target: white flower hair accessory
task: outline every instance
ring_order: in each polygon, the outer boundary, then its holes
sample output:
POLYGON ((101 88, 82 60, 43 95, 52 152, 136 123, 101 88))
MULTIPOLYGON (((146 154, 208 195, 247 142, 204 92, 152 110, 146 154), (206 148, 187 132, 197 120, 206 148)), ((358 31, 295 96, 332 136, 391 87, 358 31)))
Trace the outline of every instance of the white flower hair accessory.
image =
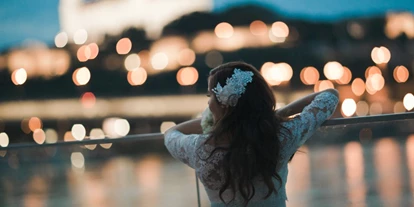
POLYGON ((232 76, 232 77, 226 79, 226 84, 223 88, 218 82, 216 87, 212 90, 216 95, 217 100, 222 104, 225 105, 235 107, 238 101, 238 100, 244 92, 245 92, 247 83, 253 82, 252 81, 252 76, 254 75, 253 72, 249 71, 243 71, 240 69, 236 68, 232 76))

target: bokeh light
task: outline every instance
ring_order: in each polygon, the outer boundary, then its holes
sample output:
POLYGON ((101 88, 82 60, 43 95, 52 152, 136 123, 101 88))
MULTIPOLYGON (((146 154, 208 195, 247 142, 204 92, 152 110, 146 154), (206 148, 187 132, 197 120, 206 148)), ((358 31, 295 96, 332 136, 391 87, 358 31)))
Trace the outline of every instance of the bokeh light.
POLYGON ((130 129, 130 127, 129 122, 125 119, 116 119, 114 125, 115 133, 120 136, 125 136, 129 133, 130 129))
POLYGON ((384 77, 382 75, 378 74, 374 74, 370 76, 369 76, 366 82, 366 86, 367 92, 371 94, 371 95, 380 90, 384 87, 385 83, 384 77))
POLYGON ((306 67, 302 69, 300 73, 300 78, 302 82, 306 85, 313 85, 319 80, 320 76, 318 70, 314 67, 306 67))
POLYGON ((328 80, 320 80, 322 81, 317 81, 317 82, 314 86, 314 90, 315 92, 319 92, 327 89, 334 88, 334 86, 332 82, 328 80))
POLYGON ((62 32, 58 33, 55 37, 54 42, 55 40, 55 44, 57 48, 61 48, 65 47, 68 42, 68 36, 66 32, 62 32))
POLYGON ((56 143, 58 140, 58 135, 56 131, 57 130, 51 129, 46 129, 45 131, 45 135, 46 139, 45 142, 48 143, 56 143))
POLYGON ((78 45, 84 44, 87 41, 88 35, 87 31, 84 29, 80 29, 76 31, 73 37, 74 43, 78 45))
POLYGON ((164 53, 163 52, 159 52, 159 53, 154 54, 151 59, 151 64, 153 68, 153 69, 158 70, 162 70, 166 68, 169 62, 168 56, 164 53))
POLYGON ((351 116, 356 112, 357 106, 354 100, 352 99, 346 98, 348 99, 346 99, 342 102, 341 111, 344 116, 349 117, 351 116))
POLYGON ((374 47, 371 53, 371 57, 374 63, 375 62, 377 64, 387 63, 389 62, 391 58, 391 54, 388 48, 387 48, 383 46, 379 47, 374 47))
POLYGON ((87 55, 87 50, 86 52, 87 47, 86 45, 82 45, 82 46, 78 48, 77 53, 77 57, 80 62, 86 62, 90 56, 90 51, 89 53, 89 57, 85 56, 87 55))
POLYGON ((396 81, 396 82, 401 83, 403 83, 407 81, 409 77, 409 73, 408 69, 404 66, 398 66, 394 69, 393 74, 393 76, 396 81))
POLYGON ((268 31, 267 25, 262 21, 258 20, 254 20, 256 21, 251 22, 249 29, 252 34, 257 36, 266 35, 268 31))
POLYGON ((123 38, 119 40, 116 45, 116 49, 117 53, 121 55, 128 54, 132 48, 132 43, 130 39, 128 38, 123 38))
POLYGON ((382 74, 382 73, 380 69, 376 66, 371 66, 367 68, 365 72, 365 77, 366 79, 371 76, 375 74, 383 75, 382 74))
POLYGON ((103 126, 102 128, 106 135, 110 138, 118 138, 126 135, 129 133, 130 127, 129 123, 126 119, 116 118, 106 118, 103 122, 103 126))
POLYGON ((139 68, 141 64, 141 60, 138 54, 130 54, 125 58, 124 65, 126 69, 126 70, 131 71, 135 70, 139 68))
POLYGON ((175 122, 167 121, 166 122, 162 122, 162 124, 160 126, 160 131, 161 133, 165 133, 167 130, 176 125, 175 122))
POLYGON ((356 114, 358 116, 366 116, 368 114, 369 110, 369 106, 367 102, 363 101, 357 101, 359 102, 355 105, 357 105, 356 114))
POLYGON ((77 86, 86 85, 89 81, 91 77, 91 74, 88 68, 86 67, 81 67, 83 68, 79 68, 74 71, 72 77, 73 81, 77 86))
POLYGON ((223 57, 221 53, 217 51, 211 51, 207 53, 205 57, 205 62, 208 67, 213 68, 217 67, 218 66, 223 63, 223 57))
POLYGON ((84 168, 85 160, 85 159, 82 153, 80 152, 73 152, 71 155, 71 162, 73 167, 78 168, 84 168))
POLYGON ((29 134, 31 131, 29 127, 29 118, 24 118, 21 122, 21 128, 22 130, 25 134, 29 134))
POLYGON ((403 100, 403 104, 405 108, 409 111, 413 109, 414 107, 414 95, 412 93, 408 93, 404 96, 403 100))
POLYGON ((41 129, 37 129, 35 130, 34 130, 33 134, 33 138, 36 143, 39 144, 43 144, 45 142, 46 138, 45 132, 41 129))
POLYGON ((229 38, 233 36, 234 30, 232 25, 226 22, 221 22, 223 23, 219 23, 215 28, 215 33, 218 38, 229 38))
POLYGON ((393 108, 393 112, 396 113, 402 113, 406 111, 406 109, 402 101, 399 101, 395 103, 393 108))
POLYGON ((66 131, 68 132, 65 132, 64 136, 64 140, 65 142, 74 141, 76 140, 73 136, 71 131, 66 131))
POLYGON ((98 128, 93 128, 92 130, 91 128, 90 135, 90 139, 104 139, 105 137, 104 131, 102 129, 98 128))
MULTIPOLYGON (((99 46, 95 43, 90 43, 87 47, 87 49, 90 54, 88 55, 88 59, 94 59, 98 56, 99 52, 99 46)), ((86 54, 86 49, 85 52, 86 54)))
POLYGON ((13 84, 17 85, 21 85, 25 83, 27 79, 27 73, 25 69, 23 68, 19 68, 21 69, 16 70, 12 73, 11 77, 13 84))
POLYGON ((382 104, 378 102, 375 102, 371 104, 369 111, 370 115, 375 115, 382 114, 383 110, 382 104))
POLYGON ((344 66, 343 68, 344 70, 343 75, 337 80, 335 81, 339 84, 347 84, 351 81, 352 77, 352 73, 350 69, 349 68, 344 66))
POLYGON ((198 73, 197 69, 196 69, 193 67, 183 67, 185 68, 181 68, 177 73, 176 78, 179 84, 183 86, 185 86, 194 85, 197 81, 199 76, 198 73))
POLYGON ((181 50, 178 56, 178 60, 177 60, 179 64, 183 66, 187 66, 191 65, 195 62, 196 58, 195 52, 191 49, 190 48, 186 48, 182 50, 181 50))
POLYGON ((289 28, 284 22, 278 21, 272 24, 271 30, 273 35, 278 38, 284 38, 288 37, 289 33, 289 28))
POLYGON ((36 117, 31 117, 28 122, 29 129, 32 131, 35 131, 37 129, 41 129, 42 127, 42 120, 41 122, 40 118, 36 117))
POLYGON ((344 72, 344 68, 343 67, 340 63, 335 61, 331 61, 331 62, 326 63, 323 70, 325 77, 329 80, 335 80, 339 79, 343 76, 344 72))
POLYGON ((96 99, 95 95, 91 92, 85 92, 81 97, 81 103, 84 108, 92 108, 94 107, 96 103, 96 99))
POLYGON ((7 147, 9 143, 9 138, 7 134, 8 133, 2 132, 0 134, 0 146, 3 147, 7 147))
POLYGON ((147 79, 147 73, 145 69, 141 67, 138 68, 138 69, 131 71, 128 72, 127 77, 128 83, 133 86, 141 85, 144 84, 147 79))
POLYGON ((71 129, 71 133, 74 138, 79 141, 84 139, 86 135, 86 131, 85 127, 81 124, 74 124, 71 129))

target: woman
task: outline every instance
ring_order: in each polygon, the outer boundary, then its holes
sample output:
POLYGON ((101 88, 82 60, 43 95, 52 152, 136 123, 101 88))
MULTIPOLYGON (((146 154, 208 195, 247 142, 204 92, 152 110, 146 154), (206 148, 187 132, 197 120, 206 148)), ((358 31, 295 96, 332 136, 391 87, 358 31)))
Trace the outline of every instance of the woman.
POLYGON ((165 134, 165 144, 170 153, 175 157, 196 170, 197 175, 203 184, 213 207, 224 206, 284 206, 287 199, 285 189, 288 171, 287 164, 297 150, 334 111, 338 102, 338 92, 333 89, 311 94, 280 109, 275 111, 275 99, 271 89, 258 71, 251 65, 241 62, 231 62, 219 66, 211 71, 208 80, 209 107, 213 117, 213 125, 210 132, 202 135, 202 119, 191 120, 178 125, 168 130, 165 134), (301 113, 293 118, 285 118, 299 113, 301 113))

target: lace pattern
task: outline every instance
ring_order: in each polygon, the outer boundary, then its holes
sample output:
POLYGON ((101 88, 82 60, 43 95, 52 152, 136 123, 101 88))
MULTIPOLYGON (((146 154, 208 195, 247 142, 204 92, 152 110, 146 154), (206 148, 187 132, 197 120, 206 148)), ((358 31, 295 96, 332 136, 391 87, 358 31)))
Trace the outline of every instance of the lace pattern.
MULTIPOLYGON (((325 92, 316 96, 310 104, 303 109, 302 113, 291 120, 282 124, 292 133, 288 136, 284 133, 279 136, 283 145, 282 152, 282 167, 279 171, 279 174, 282 178, 282 185, 277 195, 273 195, 265 201, 260 199, 268 192, 263 183, 258 179, 254 180, 256 194, 252 200, 255 205, 270 204, 276 204, 284 206, 287 199, 285 190, 285 186, 287 179, 288 170, 287 166, 288 160, 304 142, 312 136, 312 135, 322 123, 332 115, 338 103, 338 98, 330 92, 325 92)), ((208 135, 195 135, 197 134, 186 135, 178 131, 174 130, 165 133, 165 144, 172 156, 195 169, 200 180, 204 185, 210 200, 214 206, 220 206, 221 201, 219 197, 219 190, 224 181, 224 173, 219 170, 221 162, 226 152, 221 150, 216 150, 210 158, 206 159, 210 154, 214 147, 204 143, 208 135)), ((233 196, 230 191, 225 191, 223 195, 225 200, 230 200, 233 196)), ((239 196, 236 193, 235 206, 241 201, 239 196)))

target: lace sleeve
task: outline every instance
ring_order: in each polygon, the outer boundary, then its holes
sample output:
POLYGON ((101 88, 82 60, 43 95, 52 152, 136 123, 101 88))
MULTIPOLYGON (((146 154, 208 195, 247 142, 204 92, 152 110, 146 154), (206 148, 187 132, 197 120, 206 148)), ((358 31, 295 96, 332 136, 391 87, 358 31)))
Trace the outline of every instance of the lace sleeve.
POLYGON ((167 132, 164 136, 164 143, 166 147, 172 156, 177 159, 181 161, 191 167, 194 168, 196 155, 195 154, 197 144, 201 135, 195 134, 187 135, 180 132, 176 130, 174 130, 167 132))
POLYGON ((290 121, 286 123, 287 126, 290 130, 293 136, 291 141, 294 149, 295 150, 301 146, 306 140, 310 138, 317 129, 326 120, 332 115, 335 110, 338 103, 338 97, 333 94, 329 92, 325 92, 318 94, 310 104, 304 108, 302 112, 290 121))

